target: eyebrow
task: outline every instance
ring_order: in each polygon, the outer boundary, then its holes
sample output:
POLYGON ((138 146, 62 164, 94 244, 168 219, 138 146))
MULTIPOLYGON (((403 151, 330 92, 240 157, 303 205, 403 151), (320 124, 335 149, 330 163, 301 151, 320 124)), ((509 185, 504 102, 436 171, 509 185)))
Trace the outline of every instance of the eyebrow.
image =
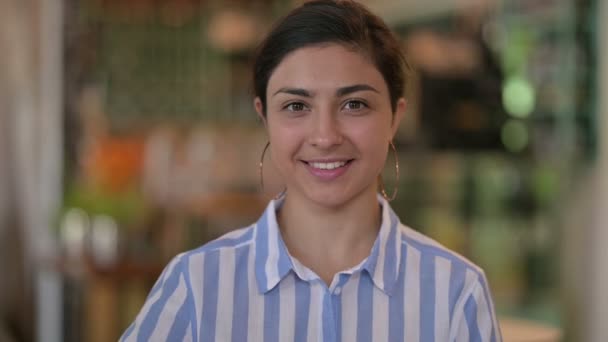
POLYGON ((295 88, 285 87, 280 89, 272 95, 274 96, 280 93, 283 93, 295 95, 306 97, 312 97, 311 93, 307 90, 300 88, 295 88))
POLYGON ((335 92, 338 97, 341 97, 354 92, 363 91, 372 91, 378 93, 380 92, 371 86, 366 84, 358 84, 354 85, 340 88, 335 92))
MULTIPOLYGON (((354 85, 348 86, 337 89, 336 94, 339 97, 341 97, 354 92, 363 91, 372 91, 378 93, 380 92, 371 86, 366 84, 356 84, 354 85)), ((284 93, 306 97, 311 97, 314 95, 306 89, 298 88, 285 87, 280 89, 272 95, 274 96, 280 93, 284 93)))

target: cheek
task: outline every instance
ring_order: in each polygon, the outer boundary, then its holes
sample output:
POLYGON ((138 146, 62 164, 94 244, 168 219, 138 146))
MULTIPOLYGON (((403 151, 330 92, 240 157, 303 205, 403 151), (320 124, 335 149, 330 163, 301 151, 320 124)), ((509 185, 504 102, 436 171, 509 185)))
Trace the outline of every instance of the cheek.
POLYGON ((388 142, 390 138, 390 127, 385 125, 372 125, 370 126, 366 126, 355 130, 351 130, 351 140, 357 144, 358 151, 361 151, 367 162, 369 167, 374 169, 375 171, 379 171, 382 169, 387 157, 388 142))
POLYGON ((373 150, 369 151, 373 165, 374 170, 380 172, 384 167, 386 161, 387 155, 387 143, 383 141, 373 146, 373 150))
MULTIPOLYGON (((301 140, 301 132, 294 127, 272 124, 268 126, 268 133, 271 145, 271 154, 274 160, 279 164, 283 161, 290 160, 296 152, 301 140)), ((281 168, 281 165, 276 165, 280 168, 281 168)))
POLYGON ((348 130, 350 133, 351 139, 359 144, 362 149, 367 150, 376 150, 380 147, 387 145, 390 139, 390 124, 383 122, 370 122, 357 125, 352 125, 348 130))

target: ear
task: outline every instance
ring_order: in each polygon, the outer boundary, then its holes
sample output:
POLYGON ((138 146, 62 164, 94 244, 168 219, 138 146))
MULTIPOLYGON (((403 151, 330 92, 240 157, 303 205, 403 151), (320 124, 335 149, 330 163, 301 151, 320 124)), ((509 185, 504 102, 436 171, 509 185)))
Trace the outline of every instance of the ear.
POLYGON ((401 121, 404 115, 407 108, 407 101, 403 98, 399 98, 399 99, 396 105, 395 112, 393 116, 391 127, 391 140, 393 139, 399 127, 401 121))
POLYGON ((264 107, 260 98, 259 97, 255 97, 254 102, 254 107, 258 116, 263 123, 266 128, 267 126, 267 122, 266 117, 264 114, 264 107))

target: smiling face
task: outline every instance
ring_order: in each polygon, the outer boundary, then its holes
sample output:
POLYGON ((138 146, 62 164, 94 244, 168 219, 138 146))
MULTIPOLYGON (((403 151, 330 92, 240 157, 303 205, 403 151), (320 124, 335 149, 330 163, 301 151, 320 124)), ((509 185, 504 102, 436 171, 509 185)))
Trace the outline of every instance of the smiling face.
POLYGON ((370 60, 362 54, 338 44, 325 44, 297 49, 285 57, 273 72, 268 82, 266 115, 264 117, 261 99, 255 98, 255 108, 265 122, 271 145, 271 158, 285 181, 289 197, 307 200, 326 207, 339 207, 360 196, 375 196, 377 187, 377 177, 384 166, 390 141, 394 135, 405 108, 405 101, 400 98, 393 116, 387 85, 381 74, 370 60))

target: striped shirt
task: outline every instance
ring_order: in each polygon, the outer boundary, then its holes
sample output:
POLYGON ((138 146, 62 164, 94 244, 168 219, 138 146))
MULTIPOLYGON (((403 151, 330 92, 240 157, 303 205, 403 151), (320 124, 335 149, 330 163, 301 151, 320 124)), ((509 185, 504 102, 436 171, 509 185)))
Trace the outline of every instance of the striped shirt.
POLYGON ((382 207, 382 223, 370 255, 358 265, 335 275, 329 287, 312 271, 290 255, 281 237, 276 218, 276 212, 283 200, 272 200, 261 217, 253 226, 234 231, 197 249, 178 255, 167 266, 152 289, 136 319, 121 337, 121 341, 295 341, 300 342, 363 341, 502 341, 485 275, 481 269, 427 237, 403 225, 385 200, 379 196, 382 207))

